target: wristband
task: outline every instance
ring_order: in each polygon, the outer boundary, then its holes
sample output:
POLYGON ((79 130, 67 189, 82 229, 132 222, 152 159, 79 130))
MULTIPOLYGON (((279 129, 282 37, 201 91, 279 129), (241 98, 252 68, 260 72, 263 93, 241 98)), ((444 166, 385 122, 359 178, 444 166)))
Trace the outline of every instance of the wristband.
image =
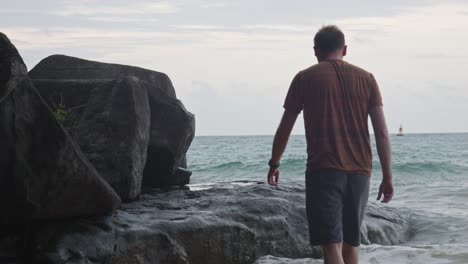
POLYGON ((278 169, 280 167, 280 163, 276 164, 273 164, 271 158, 268 163, 269 167, 272 169, 278 169))

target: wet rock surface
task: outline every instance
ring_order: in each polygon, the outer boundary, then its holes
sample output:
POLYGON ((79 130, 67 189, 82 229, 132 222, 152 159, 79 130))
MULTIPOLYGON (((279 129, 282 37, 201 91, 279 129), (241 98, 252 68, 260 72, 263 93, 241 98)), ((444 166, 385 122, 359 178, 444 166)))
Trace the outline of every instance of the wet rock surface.
MULTIPOLYGON (((112 217, 104 218, 84 219, 44 225, 36 232, 37 258, 49 263, 253 263, 261 257, 269 255, 288 258, 301 258, 320 257, 319 248, 310 248, 304 204, 304 191, 302 186, 285 186, 275 189, 261 183, 247 182, 240 182, 205 186, 191 186, 192 190, 182 189, 165 192, 154 190, 150 193, 141 196, 141 200, 126 204, 112 217)), ((398 240, 389 239, 396 237, 403 239, 408 231, 409 222, 408 217, 393 209, 370 203, 363 230, 378 235, 361 234, 371 243, 387 244, 398 240), (382 228, 374 229, 377 224, 382 228)))
POLYGON ((361 227, 361 243, 366 244, 395 245, 400 244, 409 240, 412 234, 411 231, 409 212, 403 212, 395 208, 386 206, 376 206, 372 203, 366 208, 366 216, 361 227))

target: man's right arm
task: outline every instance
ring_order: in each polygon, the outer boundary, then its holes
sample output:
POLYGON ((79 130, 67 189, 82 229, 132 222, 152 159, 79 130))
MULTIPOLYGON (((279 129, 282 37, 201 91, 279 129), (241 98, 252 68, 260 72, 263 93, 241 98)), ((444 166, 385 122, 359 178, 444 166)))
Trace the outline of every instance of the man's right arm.
POLYGON ((382 169, 383 177, 382 182, 380 186, 377 200, 381 200, 380 199, 383 193, 383 198, 382 202, 387 203, 392 199, 393 195, 393 189, 392 166, 392 159, 391 146, 387 127, 383 110, 382 106, 376 106, 371 109, 369 113, 374 131, 378 154, 382 169))

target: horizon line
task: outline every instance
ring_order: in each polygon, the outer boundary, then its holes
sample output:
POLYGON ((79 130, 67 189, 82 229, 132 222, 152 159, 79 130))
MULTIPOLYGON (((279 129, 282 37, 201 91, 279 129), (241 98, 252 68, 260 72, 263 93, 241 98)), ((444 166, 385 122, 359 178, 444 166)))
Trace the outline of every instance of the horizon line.
MULTIPOLYGON (((225 134, 211 135, 205 134, 207 135, 195 135, 195 137, 241 137, 246 136, 244 137, 255 136, 274 136, 274 134, 240 134, 236 135, 230 134, 225 134)), ((404 135, 431 134, 468 134, 468 130, 467 132, 412 132, 404 133, 404 135)), ((291 136, 305 136, 305 134, 291 134, 291 136)), ((389 135, 397 135, 397 133, 389 133, 389 135)), ((370 135, 374 135, 374 133, 370 133, 370 135)))

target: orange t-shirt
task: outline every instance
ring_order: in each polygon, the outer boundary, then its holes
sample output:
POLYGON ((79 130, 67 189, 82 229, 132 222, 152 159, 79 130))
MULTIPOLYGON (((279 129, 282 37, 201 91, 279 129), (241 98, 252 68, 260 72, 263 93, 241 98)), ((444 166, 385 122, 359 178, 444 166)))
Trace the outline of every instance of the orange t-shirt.
POLYGON ((373 107, 382 105, 382 98, 377 83, 372 74, 356 66, 341 60, 325 60, 298 73, 293 80, 289 89, 284 105, 285 110, 299 113, 303 110, 308 155, 307 164, 307 172, 325 168, 332 168, 349 172, 371 176, 372 168, 372 154, 368 126, 368 113, 373 107))

